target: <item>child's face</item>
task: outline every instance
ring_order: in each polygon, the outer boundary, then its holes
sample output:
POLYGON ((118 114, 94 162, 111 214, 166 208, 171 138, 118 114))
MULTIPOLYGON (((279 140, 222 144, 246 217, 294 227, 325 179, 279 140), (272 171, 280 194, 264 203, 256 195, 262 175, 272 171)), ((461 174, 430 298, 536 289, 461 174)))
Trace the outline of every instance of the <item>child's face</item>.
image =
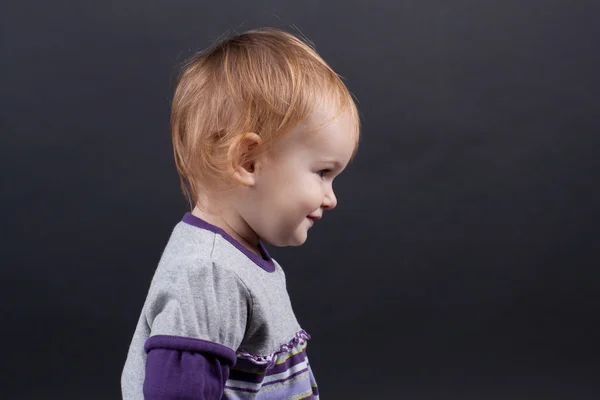
POLYGON ((256 172, 256 182, 248 194, 243 212, 245 220, 260 238, 276 246, 298 246, 306 241, 308 229, 314 224, 308 216, 320 218, 324 211, 332 209, 336 206, 337 200, 332 187, 333 180, 347 165, 355 147, 350 113, 345 112, 329 123, 315 131, 309 131, 331 120, 331 113, 319 112, 283 139, 264 159, 261 166, 256 172))

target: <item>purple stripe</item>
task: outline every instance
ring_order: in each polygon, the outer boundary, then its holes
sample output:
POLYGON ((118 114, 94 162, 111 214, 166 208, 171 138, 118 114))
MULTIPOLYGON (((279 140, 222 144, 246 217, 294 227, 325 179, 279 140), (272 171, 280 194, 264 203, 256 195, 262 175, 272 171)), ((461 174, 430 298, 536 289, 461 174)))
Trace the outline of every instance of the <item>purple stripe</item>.
MULTIPOLYGON (((309 370, 307 369, 309 368, 305 368, 285 378, 265 383, 258 389, 251 389, 241 388, 230 386, 226 386, 226 388, 233 390, 254 393, 258 393, 262 388, 273 384, 280 383, 284 382, 293 378, 309 370)), ((310 379, 308 379, 309 381, 310 383, 310 379)))
POLYGON ((261 365, 256 363, 251 360, 243 358, 238 357, 235 366, 234 364, 234 369, 257 374, 265 374, 268 367, 268 364, 261 365))
MULTIPOLYGON (((310 380, 307 378, 298 381, 289 386, 282 388, 282 390, 277 390, 270 392, 259 393, 261 400, 280 400, 302 392, 311 390, 315 393, 310 384, 310 380)), ((257 390, 238 388, 227 386, 226 385, 226 389, 241 392, 253 393, 257 393, 257 390)), ((311 394, 303 399, 309 399, 314 398, 312 394, 311 394)), ((305 372, 306 368, 305 370, 298 372, 299 373, 305 372)))
POLYGON ((260 389, 256 390, 253 389, 239 388, 226 385, 225 388, 233 391, 240 392, 253 393, 257 393, 261 390, 260 389))
POLYGON ((265 374, 246 372, 235 369, 231 369, 229 379, 255 384, 259 384, 265 379, 265 374))
POLYGON ((281 373, 306 360, 306 354, 304 350, 296 355, 290 357, 283 363, 277 365, 271 369, 267 371, 266 376, 277 374, 281 373))
POLYGON ((266 383, 262 386, 268 386, 274 384, 283 382, 291 379, 295 377, 300 374, 304 373, 304 372, 308 371, 308 368, 305 368, 283 379, 272 381, 266 383))
POLYGON ((254 368, 245 370, 236 363, 235 367, 231 369, 230 375, 229 379, 251 383, 255 384, 259 384, 268 376, 282 373, 301 363, 307 359, 304 351, 290 357, 283 363, 277 365, 273 368, 265 372, 265 369, 258 369, 254 368))
MULTIPOLYGON (((288 398, 295 394, 299 393, 303 391, 307 391, 311 388, 310 384, 308 380, 301 380, 286 388, 285 390, 274 392, 273 395, 268 395, 264 397, 264 400, 279 400, 284 398, 288 398)), ((306 397, 302 399, 314 399, 312 393, 306 397)))
POLYGON ((231 349, 220 344, 212 342, 194 338, 165 335, 156 335, 148 338, 144 345, 144 349, 146 354, 153 349, 163 349, 183 351, 199 353, 208 353, 220 357, 228 362, 228 366, 234 366, 236 359, 235 352, 231 349))
POLYGON ((256 254, 248 249, 241 243, 219 227, 209 223, 194 215, 190 212, 186 212, 182 219, 184 223, 219 234, 237 248, 261 268, 268 272, 275 272, 275 266, 273 260, 264 245, 260 239, 257 248, 263 257, 260 257, 256 254))

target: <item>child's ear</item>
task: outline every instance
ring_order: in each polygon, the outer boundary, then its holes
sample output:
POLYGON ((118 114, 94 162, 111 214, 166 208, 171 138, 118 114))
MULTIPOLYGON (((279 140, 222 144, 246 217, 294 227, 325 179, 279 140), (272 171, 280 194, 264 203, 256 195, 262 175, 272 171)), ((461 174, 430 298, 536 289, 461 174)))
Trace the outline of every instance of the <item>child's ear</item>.
POLYGON ((250 132, 238 136, 229 148, 227 156, 227 163, 230 177, 236 182, 244 186, 254 186, 256 179, 256 160, 255 155, 257 154, 256 150, 263 142, 262 138, 256 133, 250 132))

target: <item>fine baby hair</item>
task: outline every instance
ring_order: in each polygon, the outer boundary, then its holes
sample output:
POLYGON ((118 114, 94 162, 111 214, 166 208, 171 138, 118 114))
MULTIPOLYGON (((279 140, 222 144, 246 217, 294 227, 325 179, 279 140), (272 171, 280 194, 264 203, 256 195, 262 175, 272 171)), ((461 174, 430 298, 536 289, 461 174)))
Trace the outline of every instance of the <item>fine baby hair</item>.
POLYGON ((213 190, 229 182, 233 164, 242 165, 247 153, 240 154, 236 146, 241 136, 248 132, 256 133, 262 138, 262 145, 255 150, 262 153, 272 148, 288 133, 309 116, 322 101, 326 101, 338 110, 337 116, 348 109, 355 123, 353 135, 358 146, 359 120, 357 109, 352 96, 340 78, 317 53, 310 43, 304 41, 292 34, 276 28, 262 28, 249 31, 221 40, 187 60, 178 79, 172 103, 171 130, 175 161, 183 192, 191 205, 204 204, 208 189, 213 190))
POLYGON ((357 108, 352 96, 340 78, 317 53, 310 43, 280 29, 261 28, 223 39, 185 62, 177 83, 172 103, 171 129, 175 161, 182 189, 192 208, 174 227, 159 260, 134 331, 121 377, 123 400, 303 399, 319 400, 319 390, 307 350, 311 337, 296 318, 287 289, 287 280, 283 268, 270 254, 264 243, 276 246, 300 246, 307 240, 309 229, 337 204, 332 182, 346 167, 357 151, 360 125, 357 108))

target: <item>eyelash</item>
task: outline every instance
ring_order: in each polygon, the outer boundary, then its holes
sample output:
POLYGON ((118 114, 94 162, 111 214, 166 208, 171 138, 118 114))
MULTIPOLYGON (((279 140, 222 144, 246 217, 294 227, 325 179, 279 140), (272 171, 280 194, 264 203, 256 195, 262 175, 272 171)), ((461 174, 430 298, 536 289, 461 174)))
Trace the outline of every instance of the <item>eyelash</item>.
POLYGON ((324 169, 319 171, 316 173, 322 177, 320 178, 323 178, 325 174, 331 172, 331 170, 329 169, 324 169), (320 174, 323 173, 323 175, 320 174))

